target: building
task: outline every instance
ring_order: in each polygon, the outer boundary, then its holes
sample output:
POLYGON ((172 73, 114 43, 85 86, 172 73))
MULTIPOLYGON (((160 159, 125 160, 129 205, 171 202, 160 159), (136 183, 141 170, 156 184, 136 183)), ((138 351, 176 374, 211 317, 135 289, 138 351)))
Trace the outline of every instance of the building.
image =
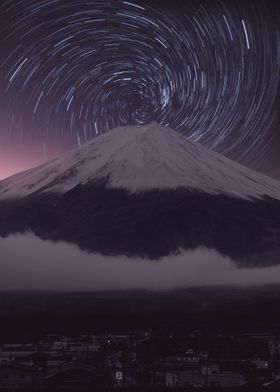
POLYGON ((83 363, 77 362, 67 362, 56 368, 50 370, 47 375, 45 379, 46 386, 58 388, 79 387, 106 386, 110 385, 111 381, 107 379, 106 374, 90 364, 83 363))
POLYGON ((35 389, 37 390, 43 387, 44 382, 43 377, 43 372, 39 369, 33 366, 29 366, 21 364, 12 363, 6 364, 0 364, 0 389, 31 389, 29 390, 35 389))
POLYGON ((220 387, 224 388, 231 387, 239 387, 247 383, 246 382, 245 377, 240 373, 227 371, 229 372, 220 371, 220 368, 218 364, 210 364, 212 365, 202 366, 198 371, 198 369, 183 371, 167 371, 165 374, 165 386, 170 388, 179 387, 177 388, 192 387, 220 387))

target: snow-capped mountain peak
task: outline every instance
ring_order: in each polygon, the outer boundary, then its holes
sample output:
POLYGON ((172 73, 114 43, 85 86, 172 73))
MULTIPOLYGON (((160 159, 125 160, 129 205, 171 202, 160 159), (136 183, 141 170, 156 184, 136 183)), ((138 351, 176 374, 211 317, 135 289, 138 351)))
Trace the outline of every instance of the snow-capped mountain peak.
POLYGON ((36 192, 48 192, 62 194, 72 189, 79 184, 93 183, 101 179, 107 179, 107 187, 127 189, 130 193, 158 189, 175 189, 181 187, 212 194, 225 194, 243 198, 260 198, 266 195, 280 200, 280 183, 266 176, 249 169, 189 140, 171 129, 154 123, 149 125, 119 128, 97 137, 87 144, 68 153, 64 156, 53 160, 33 169, 20 173, 0 182, 0 199, 15 198, 27 196, 36 192))

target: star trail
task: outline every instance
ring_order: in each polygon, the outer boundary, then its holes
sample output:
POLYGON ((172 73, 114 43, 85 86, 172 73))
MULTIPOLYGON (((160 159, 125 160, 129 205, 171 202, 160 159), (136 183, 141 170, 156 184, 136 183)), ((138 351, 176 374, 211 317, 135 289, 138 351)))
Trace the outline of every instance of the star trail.
POLYGON ((84 144, 95 136, 118 126, 149 123, 155 121, 163 125, 168 125, 192 139, 229 156, 236 156, 238 160, 261 160, 274 139, 279 115, 280 30, 278 6, 269 1, 148 1, 22 0, 3 0, 1 4, 1 58, 0 62, 1 104, 1 137, 19 144, 36 142, 36 147, 42 150, 42 159, 47 159, 50 146, 59 146, 63 152, 71 147, 84 144))

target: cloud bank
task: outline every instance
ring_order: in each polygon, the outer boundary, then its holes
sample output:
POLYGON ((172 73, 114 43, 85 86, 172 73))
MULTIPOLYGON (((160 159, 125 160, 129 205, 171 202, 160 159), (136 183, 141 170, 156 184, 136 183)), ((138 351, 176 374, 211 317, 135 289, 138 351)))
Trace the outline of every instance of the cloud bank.
POLYGON ((89 254, 80 250, 73 246, 62 242, 54 243, 44 241, 30 234, 11 236, 0 240, 0 290, 60 290, 64 291, 87 290, 106 290, 147 289, 164 290, 209 285, 237 285, 244 286, 249 285, 276 284, 280 283, 280 266, 258 269, 237 269, 232 260, 219 254, 215 250, 201 249, 181 252, 180 254, 162 258, 156 262, 140 258, 130 258, 123 256, 105 256, 98 254, 89 254))

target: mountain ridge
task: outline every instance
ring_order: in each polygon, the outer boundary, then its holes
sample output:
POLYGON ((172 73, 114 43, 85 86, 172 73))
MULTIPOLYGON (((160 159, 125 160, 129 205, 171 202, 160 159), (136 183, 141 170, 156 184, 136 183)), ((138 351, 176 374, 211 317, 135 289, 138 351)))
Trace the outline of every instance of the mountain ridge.
POLYGON ((71 190, 77 185, 107 179, 107 186, 114 188, 123 188, 132 193, 158 189, 174 189, 182 187, 212 194, 224 194, 247 199, 254 198, 261 198, 266 195, 280 200, 280 182, 245 167, 188 139, 169 128, 154 123, 146 126, 125 127, 119 128, 97 137, 84 146, 69 152, 62 157, 50 161, 37 167, 0 181, 0 199, 28 196, 36 192, 49 192, 61 194, 71 190))
POLYGON ((64 157, 53 160, 36 168, 9 178, 0 184, 0 237, 17 233, 32 232, 43 239, 53 241, 64 241, 74 244, 87 251, 111 255, 141 256, 150 259, 156 259, 179 251, 203 247, 212 248, 229 257, 239 266, 258 267, 280 264, 280 183, 253 171, 203 147, 164 127, 154 126, 136 127, 133 135, 130 127, 119 129, 95 139, 88 144, 68 153, 64 157))

